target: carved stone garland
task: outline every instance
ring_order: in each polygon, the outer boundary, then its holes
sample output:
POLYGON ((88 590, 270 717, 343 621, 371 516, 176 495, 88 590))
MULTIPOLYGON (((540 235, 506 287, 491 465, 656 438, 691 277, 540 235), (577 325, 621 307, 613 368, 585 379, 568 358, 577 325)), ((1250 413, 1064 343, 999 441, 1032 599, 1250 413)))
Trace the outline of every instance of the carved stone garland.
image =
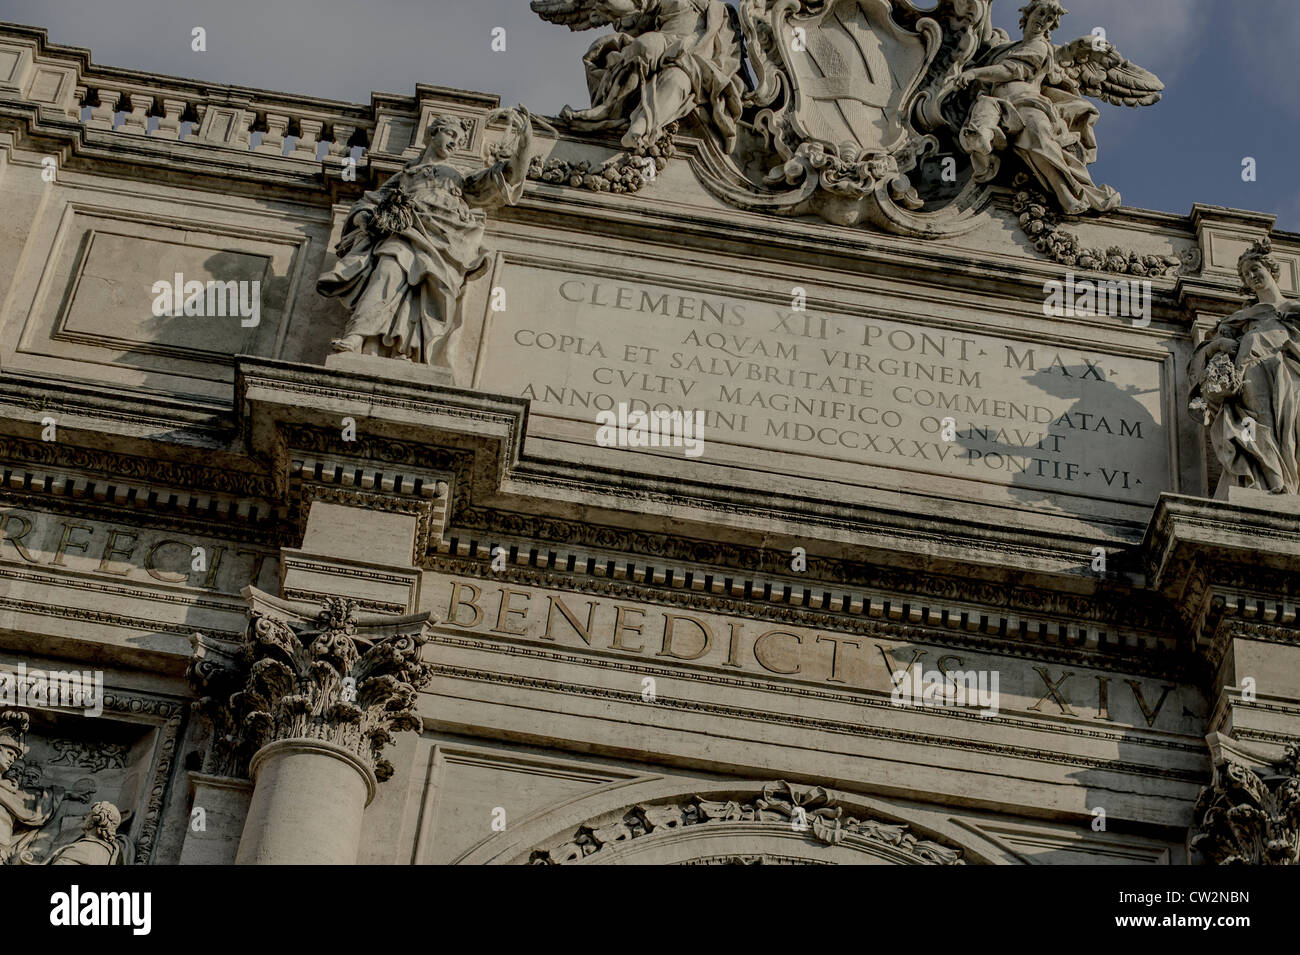
MULTIPOLYGON (((961 866, 960 851, 914 836, 905 825, 882 822, 874 819, 847 816, 832 794, 820 786, 802 790, 783 780, 764 786, 760 796, 744 802, 740 799, 717 801, 694 795, 683 803, 675 802, 634 806, 621 820, 598 827, 586 825, 579 828, 570 841, 549 850, 533 851, 529 861, 535 865, 559 865, 574 862, 614 845, 656 833, 696 825, 714 825, 732 822, 768 823, 785 831, 793 827, 825 845, 835 845, 851 834, 907 853, 923 863, 961 866)), ((754 864, 752 858, 742 864, 754 864)))
POLYGON ((651 182, 666 168, 668 160, 677 153, 675 138, 680 124, 674 123, 665 129, 664 134, 654 145, 621 152, 597 166, 587 159, 575 162, 554 158, 545 160, 540 156, 532 157, 527 178, 540 182, 586 189, 594 192, 635 193, 651 182))
POLYGON ((1072 268, 1145 277, 1177 276, 1185 271, 1196 271, 1200 266, 1200 250, 1193 250, 1182 257, 1143 254, 1116 246, 1105 249, 1083 247, 1076 235, 1062 228, 1059 217, 1044 194, 1033 187, 1027 174, 1022 172, 1016 176, 1013 185, 1017 190, 1013 198, 1013 210, 1024 233, 1033 243, 1035 249, 1056 263, 1072 268))

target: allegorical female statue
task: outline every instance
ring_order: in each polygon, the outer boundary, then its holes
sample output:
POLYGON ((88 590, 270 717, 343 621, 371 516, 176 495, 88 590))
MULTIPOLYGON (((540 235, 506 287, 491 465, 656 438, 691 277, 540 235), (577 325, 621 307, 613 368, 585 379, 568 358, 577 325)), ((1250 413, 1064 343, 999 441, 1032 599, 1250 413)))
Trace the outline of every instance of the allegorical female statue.
POLYGON ((1067 11, 1057 0, 1034 0, 1021 9, 1022 40, 993 48, 977 67, 965 70, 955 81, 956 89, 975 88, 978 94, 959 133, 959 143, 971 158, 976 182, 989 182, 999 173, 1001 150, 1012 148, 1068 214, 1109 211, 1120 205, 1120 197, 1111 187, 1095 185, 1087 168, 1097 158, 1097 145, 1093 126, 1101 114, 1081 93, 1114 103, 1135 106, 1157 102, 1164 87, 1156 76, 1123 58, 1102 37, 1085 37, 1061 48, 1051 43, 1051 34, 1067 11))
POLYGON ((1190 362, 1191 410, 1201 413, 1223 471, 1215 496, 1226 499, 1228 487, 1237 486, 1277 493, 1300 494, 1300 303, 1286 299, 1276 282, 1281 268, 1270 256, 1271 246, 1267 239, 1255 243, 1238 261, 1239 272, 1256 302, 1221 321, 1212 336, 1198 347, 1190 362))
POLYGON ((581 111, 565 107, 561 116, 579 129, 627 129, 621 144, 629 149, 653 146, 669 126, 699 109, 706 126, 715 130, 729 151, 733 145, 742 108, 741 42, 733 11, 721 0, 533 0, 530 7, 546 20, 567 25, 575 31, 613 24, 616 32, 595 42, 584 57, 592 106, 581 111))
POLYGON ((488 256, 483 244, 486 208, 500 203, 514 204, 520 199, 527 173, 532 134, 531 117, 522 105, 510 113, 517 142, 512 156, 467 176, 447 163, 452 151, 464 142, 466 127, 454 116, 440 116, 431 123, 425 152, 373 192, 367 192, 350 210, 336 251, 340 258, 334 269, 320 276, 316 287, 322 295, 341 297, 351 314, 343 336, 332 343, 336 351, 377 355, 429 365, 446 366, 445 352, 449 335, 459 324, 458 306, 467 275, 483 267, 488 256))

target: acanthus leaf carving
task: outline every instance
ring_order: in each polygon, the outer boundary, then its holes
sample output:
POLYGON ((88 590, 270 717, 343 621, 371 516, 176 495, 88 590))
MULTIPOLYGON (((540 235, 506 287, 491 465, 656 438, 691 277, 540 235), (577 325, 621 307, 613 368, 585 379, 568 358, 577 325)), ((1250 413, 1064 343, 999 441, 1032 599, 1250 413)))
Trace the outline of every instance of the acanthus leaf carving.
POLYGON ((416 712, 418 692, 432 677, 432 666, 421 661, 422 648, 427 641, 428 613, 408 617, 358 616, 355 601, 329 597, 313 619, 292 605, 250 588, 245 591, 250 601, 249 625, 242 643, 231 647, 198 634, 189 677, 202 697, 196 707, 212 721, 213 735, 205 769, 224 775, 246 776, 252 755, 273 740, 320 739, 348 749, 373 770, 378 781, 389 779, 394 769, 383 753, 398 733, 419 729, 421 722, 416 712))
POLYGON ((1195 809, 1195 828, 1189 844, 1216 865, 1300 865, 1300 743, 1286 744, 1284 757, 1276 762, 1216 732, 1208 738, 1214 760, 1214 776, 1212 784, 1201 791, 1195 809))

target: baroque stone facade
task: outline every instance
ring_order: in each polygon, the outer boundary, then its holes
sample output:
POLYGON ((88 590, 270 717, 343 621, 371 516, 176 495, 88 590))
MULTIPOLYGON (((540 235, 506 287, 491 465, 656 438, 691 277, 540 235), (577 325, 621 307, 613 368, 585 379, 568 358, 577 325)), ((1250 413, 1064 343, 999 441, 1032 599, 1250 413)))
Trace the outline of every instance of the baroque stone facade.
POLYGON ((358 105, 106 68, 34 28, 0 25, 0 635, 0 861, 4 864, 434 863, 441 864, 1291 864, 1297 862, 1296 752, 1300 742, 1300 352, 1291 322, 1300 288, 1300 246, 1265 214, 1197 204, 1186 217, 1132 209, 1092 176, 1100 101, 1150 107, 1164 83, 1095 37, 1060 44, 1061 5, 1032 0, 1015 39, 992 26, 988 0, 742 0, 534 0, 540 17, 575 30, 601 28, 582 63, 592 98, 548 119, 482 94, 425 86, 358 105))

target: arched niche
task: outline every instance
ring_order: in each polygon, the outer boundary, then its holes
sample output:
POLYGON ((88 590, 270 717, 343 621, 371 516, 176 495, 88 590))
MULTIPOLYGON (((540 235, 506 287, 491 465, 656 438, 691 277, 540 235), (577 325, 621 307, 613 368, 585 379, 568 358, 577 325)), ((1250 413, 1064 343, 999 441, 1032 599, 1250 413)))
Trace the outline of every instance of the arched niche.
POLYGON ((947 822, 921 822, 883 801, 782 781, 730 781, 712 785, 655 777, 615 783, 534 815, 508 831, 486 839, 456 860, 458 864, 633 865, 716 864, 878 864, 923 865, 978 864, 1010 861, 998 849, 969 831, 947 822))

